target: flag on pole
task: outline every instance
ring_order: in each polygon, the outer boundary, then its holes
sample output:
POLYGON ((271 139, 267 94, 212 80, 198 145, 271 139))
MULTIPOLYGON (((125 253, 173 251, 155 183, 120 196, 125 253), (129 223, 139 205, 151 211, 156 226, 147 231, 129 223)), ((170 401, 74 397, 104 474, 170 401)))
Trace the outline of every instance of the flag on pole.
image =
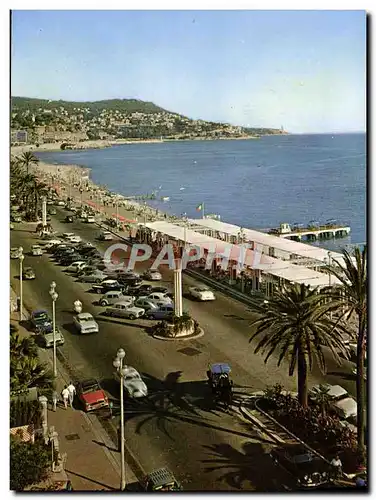
POLYGON ((202 203, 200 204, 196 207, 197 212, 198 211, 202 211, 203 209, 203 203, 202 203))

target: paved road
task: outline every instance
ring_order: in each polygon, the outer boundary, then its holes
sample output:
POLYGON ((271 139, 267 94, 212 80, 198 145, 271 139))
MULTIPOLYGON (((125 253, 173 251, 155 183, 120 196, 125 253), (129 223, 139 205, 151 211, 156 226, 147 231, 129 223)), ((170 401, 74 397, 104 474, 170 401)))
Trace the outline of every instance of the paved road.
MULTIPOLYGON (((247 307, 219 294, 215 303, 203 304, 185 300, 184 305, 205 329, 205 336, 195 341, 183 342, 166 342, 155 340, 145 332, 146 320, 126 321, 109 320, 99 315, 103 308, 94 305, 97 295, 89 293, 90 286, 78 283, 52 262, 48 255, 33 257, 26 255, 24 265, 33 265, 37 275, 37 280, 24 283, 24 297, 28 308, 44 307, 50 310, 49 283, 56 280, 59 297, 57 304, 57 321, 63 328, 66 342, 61 350, 71 366, 72 376, 86 377, 95 376, 102 380, 105 387, 114 398, 118 398, 118 387, 112 380, 112 360, 119 346, 125 349, 128 363, 136 367, 143 375, 150 389, 150 400, 135 404, 129 401, 126 406, 126 443, 147 472, 164 464, 170 467, 188 490, 223 490, 242 489, 263 491, 279 488, 270 482, 270 460, 267 454, 271 445, 246 423, 237 418, 233 412, 226 413, 213 407, 205 379, 206 366, 209 361, 229 361, 232 366, 238 399, 244 393, 265 388, 266 385, 280 381, 289 389, 295 389, 295 380, 288 377, 286 367, 277 368, 274 364, 265 365, 260 357, 254 354, 248 343, 250 333, 248 323, 252 316, 247 307), (72 328, 72 303, 77 297, 83 302, 85 310, 95 315, 100 325, 100 334, 93 336, 77 336, 72 328)), ((11 233, 11 246, 22 245, 26 252, 35 241, 35 236, 28 231, 35 226, 24 224, 11 233)), ((91 226, 78 223, 65 225, 54 221, 55 229, 75 232, 93 243, 96 230, 91 226)), ((355 390, 353 379, 344 380, 339 374, 345 367, 337 368, 329 359, 328 371, 337 373, 326 377, 329 382, 344 384, 352 394, 355 390)), ((18 261, 11 261, 11 277, 17 289, 18 261)), ((171 286, 171 272, 163 272, 164 280, 171 286)), ((316 370, 311 383, 323 380, 316 370)), ((195 283, 191 278, 184 277, 184 286, 195 283)), ((349 372, 352 365, 347 362, 345 368, 349 372)), ((103 251, 105 244, 98 244, 103 251)))

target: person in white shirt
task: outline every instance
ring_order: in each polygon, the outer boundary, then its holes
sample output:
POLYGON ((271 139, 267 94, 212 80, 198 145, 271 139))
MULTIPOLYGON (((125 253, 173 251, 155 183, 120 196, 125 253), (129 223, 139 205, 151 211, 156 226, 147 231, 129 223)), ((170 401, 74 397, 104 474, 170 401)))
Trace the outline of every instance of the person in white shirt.
POLYGON ((69 391, 67 387, 68 386, 65 386, 61 393, 62 398, 64 403, 65 409, 67 409, 69 396, 69 391))
POLYGON ((334 471, 336 478, 340 477, 342 474, 342 463, 338 455, 336 457, 332 459, 331 464, 334 470, 334 471))
POLYGON ((67 388, 69 396, 69 402, 71 407, 73 408, 73 403, 74 397, 76 393, 76 389, 72 382, 71 381, 69 385, 67 388))

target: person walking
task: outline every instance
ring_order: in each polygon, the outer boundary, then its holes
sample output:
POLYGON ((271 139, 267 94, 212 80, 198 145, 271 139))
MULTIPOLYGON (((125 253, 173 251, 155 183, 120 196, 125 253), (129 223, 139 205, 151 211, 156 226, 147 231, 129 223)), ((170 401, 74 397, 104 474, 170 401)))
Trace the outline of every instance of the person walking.
POLYGON ((68 406, 69 395, 69 391, 67 387, 68 386, 65 386, 61 393, 61 394, 65 408, 66 410, 68 406))
POLYGON ((58 395, 56 391, 54 390, 52 394, 52 401, 53 411, 56 412, 57 407, 58 395))
POLYGON ((76 389, 72 382, 71 381, 68 387, 67 387, 69 395, 69 402, 72 409, 73 407, 73 403, 74 397, 76 393, 76 389))

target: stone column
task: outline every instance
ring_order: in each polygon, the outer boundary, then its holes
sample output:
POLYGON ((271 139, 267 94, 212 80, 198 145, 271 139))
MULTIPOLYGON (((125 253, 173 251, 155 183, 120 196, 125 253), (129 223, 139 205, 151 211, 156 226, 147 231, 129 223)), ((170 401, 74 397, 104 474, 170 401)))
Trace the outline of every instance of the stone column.
POLYGON ((176 316, 181 317, 182 315, 182 280, 182 272, 180 262, 177 267, 174 271, 174 305, 175 311, 174 311, 176 316))
POLYGON ((41 395, 38 399, 42 409, 42 423, 43 435, 44 439, 48 441, 48 430, 47 411, 47 397, 41 395))
POLYGON ((44 228, 47 224, 47 202, 46 197, 43 197, 42 200, 42 222, 44 228))

